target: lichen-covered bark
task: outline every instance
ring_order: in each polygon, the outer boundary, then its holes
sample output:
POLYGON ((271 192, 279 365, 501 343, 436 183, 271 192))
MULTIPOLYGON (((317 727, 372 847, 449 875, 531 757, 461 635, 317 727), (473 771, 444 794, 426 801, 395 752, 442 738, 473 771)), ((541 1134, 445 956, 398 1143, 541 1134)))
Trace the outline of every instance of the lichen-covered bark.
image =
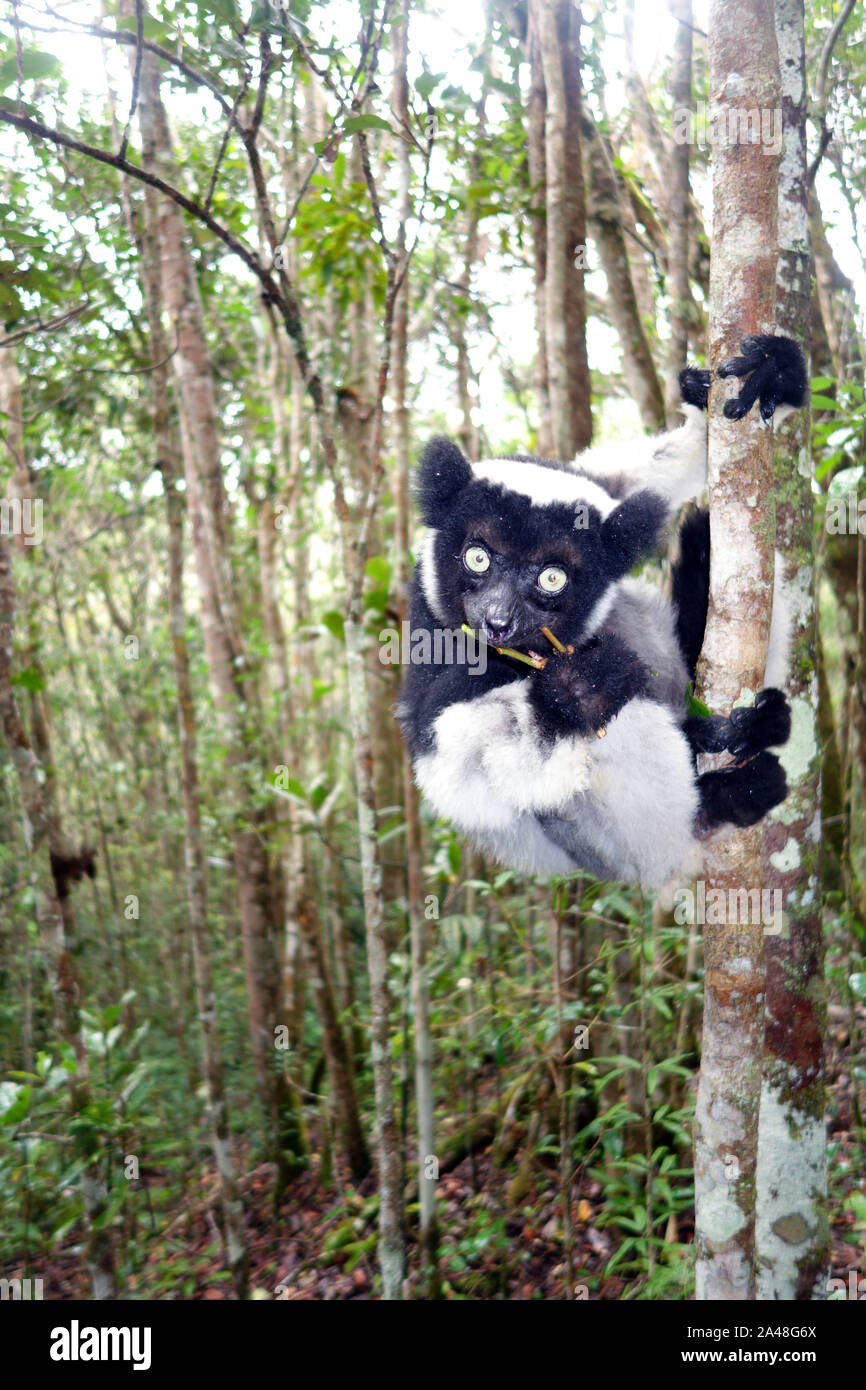
MULTIPOLYGON (((826 1297, 829 1257, 827 1216, 824 1058, 825 1006, 821 904, 820 750, 817 723, 816 623, 809 412, 804 409, 782 425, 775 439, 777 546, 784 556, 796 606, 795 636, 786 691, 792 706, 793 734, 782 755, 791 791, 786 802, 772 813, 764 832, 764 888, 782 891, 786 921, 781 935, 766 938, 766 1026, 764 1071, 759 1124, 756 1249, 759 1299, 807 1300, 826 1297)), ((808 349, 810 320, 810 259, 806 151, 806 98, 803 0, 776 0, 776 25, 781 73, 784 145, 779 184, 779 256, 776 318, 779 329, 808 349)))
MULTIPOLYGON (((695 1130, 697 1297, 703 1300, 742 1300, 754 1297, 755 1178, 763 1037, 764 972, 761 922, 705 930, 705 1006, 702 1057, 695 1130)), ((721 413, 726 389, 711 392, 709 434, 709 481, 712 539, 710 610, 700 674, 703 700, 714 710, 726 710, 739 700, 750 701, 762 685, 771 609, 774 534, 772 433, 761 425, 756 411, 740 423, 727 421, 721 413)), ((716 140, 713 151, 713 227, 710 290, 709 358, 715 364, 736 353, 745 334, 773 332, 777 259, 778 160, 762 142, 716 140)), ((710 116, 728 128, 728 114, 752 109, 775 111, 779 102, 778 58, 772 0, 711 0, 709 30, 710 116)), ((759 887, 762 873, 761 832, 759 828, 718 838, 708 846, 704 874, 708 891, 759 887)))

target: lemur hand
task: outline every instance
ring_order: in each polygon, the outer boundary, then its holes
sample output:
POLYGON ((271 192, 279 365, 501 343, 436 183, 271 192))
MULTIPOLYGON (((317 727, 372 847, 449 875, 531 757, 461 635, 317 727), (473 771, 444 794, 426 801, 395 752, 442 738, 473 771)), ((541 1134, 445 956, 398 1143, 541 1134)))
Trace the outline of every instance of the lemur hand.
POLYGON ((769 422, 778 406, 785 405, 798 409, 804 403, 807 387, 805 363, 799 346, 790 338, 771 335, 754 335, 743 339, 741 346, 742 356, 729 359, 718 368, 718 376, 746 378, 738 396, 726 402, 723 413, 727 419, 741 420, 750 410, 756 399, 760 400, 760 412, 763 419, 769 422))
POLYGON ((551 655, 543 669, 530 677, 531 699, 543 722, 555 732, 594 733, 601 729, 631 700, 645 692, 649 685, 647 668, 621 640, 612 634, 602 634, 572 652, 551 655))

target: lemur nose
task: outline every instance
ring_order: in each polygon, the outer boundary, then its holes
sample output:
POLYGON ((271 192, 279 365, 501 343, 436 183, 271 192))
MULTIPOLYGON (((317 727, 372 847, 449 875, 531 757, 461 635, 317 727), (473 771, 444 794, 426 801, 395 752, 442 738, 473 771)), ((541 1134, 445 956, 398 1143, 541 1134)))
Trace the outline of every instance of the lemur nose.
POLYGON ((514 622, 514 612, 506 609, 492 609, 485 614, 483 625, 489 639, 496 645, 501 645, 511 633, 514 622))

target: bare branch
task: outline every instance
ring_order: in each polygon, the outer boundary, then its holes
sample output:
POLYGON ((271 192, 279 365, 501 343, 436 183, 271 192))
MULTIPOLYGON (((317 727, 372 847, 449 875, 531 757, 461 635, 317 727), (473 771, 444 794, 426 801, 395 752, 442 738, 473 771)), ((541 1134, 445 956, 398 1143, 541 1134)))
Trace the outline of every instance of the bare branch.
POLYGON ((126 154, 131 126, 138 103, 141 68, 143 53, 143 5, 142 0, 135 0, 136 14, 136 55, 129 112, 119 151, 120 158, 124 158, 126 154))
POLYGON ((74 320, 90 307, 89 300, 43 323, 41 320, 35 325, 20 329, 0 340, 0 348, 6 348, 24 340, 31 335, 56 331, 74 320))

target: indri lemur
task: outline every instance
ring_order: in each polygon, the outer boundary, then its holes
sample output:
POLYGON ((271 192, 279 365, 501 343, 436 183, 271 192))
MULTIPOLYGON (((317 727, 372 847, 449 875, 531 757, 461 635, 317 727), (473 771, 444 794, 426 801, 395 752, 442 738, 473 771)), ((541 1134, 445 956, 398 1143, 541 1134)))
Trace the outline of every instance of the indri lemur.
MULTIPOLYGON (((470 462, 448 438, 433 439, 420 461, 417 496, 427 530, 411 589, 411 631, 469 626, 495 645, 549 656, 540 671, 490 650, 486 672, 471 674, 469 664, 410 665, 398 708, 418 783, 434 808, 494 860, 524 872, 567 873, 578 869, 655 889, 696 863, 699 840, 720 825, 751 826, 787 796, 782 764, 768 749, 787 741, 791 719, 786 699, 773 685, 783 679, 790 621, 782 584, 776 586, 765 688, 750 707, 710 718, 689 716, 685 697, 703 642, 709 586, 709 520, 700 510, 685 523, 673 576, 673 602, 628 572, 653 549, 668 513, 704 492, 706 481, 706 406, 711 373, 688 367, 681 376, 685 425, 669 433, 588 450, 570 464, 523 456, 470 462), (696 753, 726 751, 736 758, 731 767, 698 775, 696 753), (541 631, 544 626, 574 652, 557 655, 541 631)), ((717 375, 744 378, 740 393, 724 406, 728 418, 741 419, 758 399, 765 421, 799 407, 806 397, 805 365, 797 344, 781 336, 746 338, 741 356, 724 363, 717 375)))

